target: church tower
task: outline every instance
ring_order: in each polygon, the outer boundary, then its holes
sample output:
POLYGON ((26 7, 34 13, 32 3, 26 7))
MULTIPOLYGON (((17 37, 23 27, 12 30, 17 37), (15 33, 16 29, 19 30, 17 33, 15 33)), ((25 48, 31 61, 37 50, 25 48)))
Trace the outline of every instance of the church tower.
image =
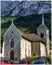
POLYGON ((44 14, 42 14, 42 24, 38 26, 40 27, 37 28, 37 35, 41 37, 45 42, 46 48, 46 56, 49 56, 49 30, 45 24, 44 21, 44 14))

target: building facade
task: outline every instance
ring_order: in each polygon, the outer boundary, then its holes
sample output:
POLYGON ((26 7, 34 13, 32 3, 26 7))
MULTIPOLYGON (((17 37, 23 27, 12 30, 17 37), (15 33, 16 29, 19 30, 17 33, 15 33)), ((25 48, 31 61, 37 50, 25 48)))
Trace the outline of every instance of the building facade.
POLYGON ((44 23, 44 17, 42 14, 42 23, 37 29, 37 36, 34 32, 34 34, 25 34, 20 32, 16 27, 13 22, 12 20, 12 24, 11 24, 6 32, 3 37, 3 46, 2 50, 3 48, 2 52, 3 56, 2 57, 7 59, 8 60, 15 60, 20 61, 18 60, 25 59, 27 57, 32 57, 32 55, 36 55, 35 56, 37 55, 41 57, 42 56, 49 56, 49 31, 47 27, 44 23))

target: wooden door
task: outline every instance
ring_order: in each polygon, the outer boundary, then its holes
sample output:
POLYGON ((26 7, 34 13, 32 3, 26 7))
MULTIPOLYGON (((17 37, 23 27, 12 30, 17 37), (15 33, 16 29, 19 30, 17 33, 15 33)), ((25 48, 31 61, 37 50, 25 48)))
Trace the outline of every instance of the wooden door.
POLYGON ((13 60, 14 60, 14 53, 13 49, 10 53, 10 59, 13 60))

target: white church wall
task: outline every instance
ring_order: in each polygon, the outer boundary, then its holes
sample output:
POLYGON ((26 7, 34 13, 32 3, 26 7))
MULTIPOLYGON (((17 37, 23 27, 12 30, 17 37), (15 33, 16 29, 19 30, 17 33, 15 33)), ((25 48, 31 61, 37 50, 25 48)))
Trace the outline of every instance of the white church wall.
POLYGON ((41 57, 44 56, 46 56, 46 50, 45 46, 41 41, 40 46, 40 53, 41 57))
POLYGON ((21 49, 21 59, 26 58, 26 56, 29 57, 31 57, 31 42, 23 38, 21 40, 21 47, 20 45, 21 49))

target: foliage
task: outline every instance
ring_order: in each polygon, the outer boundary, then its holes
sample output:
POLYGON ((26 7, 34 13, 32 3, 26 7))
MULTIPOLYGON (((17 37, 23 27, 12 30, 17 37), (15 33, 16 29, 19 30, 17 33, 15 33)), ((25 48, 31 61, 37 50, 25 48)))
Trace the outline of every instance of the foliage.
MULTIPOLYGON (((10 17, 5 16, 7 17, 1 17, 1 39, 3 39, 3 36, 6 31, 10 25, 11 23, 12 18, 14 21, 14 23, 19 30, 25 33, 36 33, 37 29, 36 31, 37 27, 41 24, 41 17, 42 19, 41 15, 33 14, 35 15, 23 16, 10 17)), ((51 14, 45 14, 45 23, 50 31, 50 37, 51 35, 51 14)))

